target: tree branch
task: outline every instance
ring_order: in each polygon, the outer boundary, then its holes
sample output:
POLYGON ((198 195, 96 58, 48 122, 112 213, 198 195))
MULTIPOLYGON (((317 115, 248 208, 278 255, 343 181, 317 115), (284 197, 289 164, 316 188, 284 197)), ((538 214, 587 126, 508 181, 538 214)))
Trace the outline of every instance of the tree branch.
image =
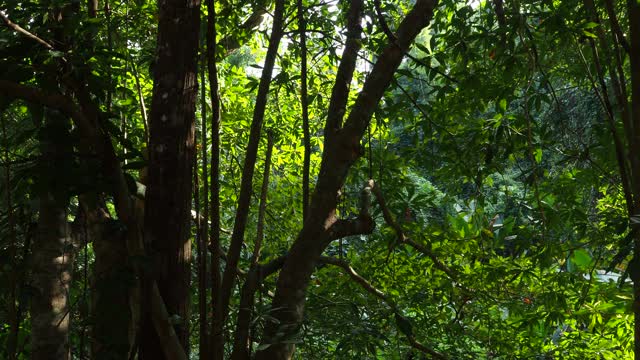
POLYGON ((623 48, 627 54, 630 54, 630 47, 621 29, 613 4, 611 0, 605 0, 604 2, 608 17, 611 24, 612 29, 618 41, 623 48))
POLYGON ((270 168, 273 145, 273 135, 272 131, 268 131, 268 140, 267 149, 265 157, 263 180, 261 189, 258 216, 258 221, 256 233, 256 238, 252 255, 250 269, 248 276, 242 288, 236 326, 234 344, 231 359, 244 360, 250 358, 250 351, 249 332, 254 302, 254 295, 258 285, 262 282, 260 268, 258 264, 264 233, 264 224, 267 201, 270 168))
POLYGON ((304 11, 303 0, 297 0, 297 14, 300 39, 300 54, 301 66, 300 75, 301 89, 300 89, 303 130, 303 140, 304 148, 302 185, 303 191, 302 195, 303 199, 302 203, 303 217, 303 221, 307 214, 308 209, 310 190, 310 166, 311 146, 308 109, 309 105, 308 101, 307 76, 307 51, 306 28, 306 21, 304 11))
POLYGON ((216 60, 220 60, 233 53, 243 45, 239 34, 249 33, 253 31, 262 23, 267 12, 267 4, 265 3, 257 6, 254 11, 244 23, 240 25, 238 29, 231 35, 226 36, 218 42, 218 46, 222 47, 225 51, 217 54, 216 60))
POLYGON ((371 234, 375 228, 375 221, 368 215, 360 215, 356 218, 352 219, 339 219, 328 229, 329 235, 329 241, 337 240, 349 236, 371 234))
POLYGON ((356 0, 351 2, 347 16, 347 38, 341 60, 332 92, 328 109, 328 115, 324 133, 326 142, 330 139, 337 130, 340 129, 345 112, 349 94, 350 85, 356 65, 358 52, 362 45, 360 38, 362 29, 361 30, 360 21, 363 4, 363 0, 356 0))
POLYGON ((320 263, 333 265, 341 268, 358 284, 368 292, 372 294, 381 300, 391 308, 394 312, 397 308, 397 307, 394 301, 389 298, 385 293, 371 285, 370 282, 361 276, 352 268, 348 262, 342 259, 332 258, 334 257, 321 256, 319 260, 320 263))
MULTIPOLYGON (((327 229, 334 223, 338 191, 342 187, 350 169, 362 152, 360 142, 375 110, 408 48, 420 31, 427 26, 433 15, 437 0, 418 0, 401 23, 396 34, 398 41, 385 47, 364 84, 343 127, 336 131, 334 123, 325 128, 325 146, 318 178, 309 208, 309 214, 301 230, 289 251, 289 255, 279 275, 274 298, 272 302, 273 316, 279 321, 266 325, 263 335, 262 345, 270 345, 256 353, 256 360, 290 359, 295 349, 294 344, 282 342, 282 329, 297 329, 303 317, 306 290, 318 259, 326 247, 329 236, 327 229), (333 136, 330 131, 335 131, 333 136)), ((329 115, 342 120, 343 114, 333 113, 329 115)))
POLYGON ((10 98, 15 98, 42 105, 59 111, 70 117, 78 127, 82 133, 92 137, 96 135, 95 130, 88 120, 80 107, 76 105, 74 101, 70 97, 57 93, 48 93, 38 88, 26 85, 19 84, 6 80, 0 79, 0 93, 10 98))
POLYGON ((371 187, 373 194, 374 194, 383 213, 383 217, 385 221, 396 233, 399 242, 407 244, 428 257, 433 261, 435 267, 445 273, 452 281, 458 281, 458 276, 448 266, 438 259, 435 253, 425 246, 418 243, 407 237, 402 228, 395 220, 388 207, 381 191, 380 188, 375 186, 373 180, 370 180, 371 187))
MULTIPOLYGON (((328 257, 322 256, 324 257, 320 257, 319 262, 336 266, 342 268, 344 272, 348 274, 351 278, 355 282, 368 292, 383 301, 398 317, 400 313, 394 301, 382 291, 376 288, 368 281, 357 273, 345 260, 328 257)), ((422 352, 430 355, 438 359, 448 359, 445 355, 439 352, 425 346, 417 341, 413 335, 409 333, 409 334, 403 332, 406 336, 411 346, 422 352)))
POLYGON ((45 47, 50 50, 54 50, 54 47, 39 37, 35 35, 16 24, 11 21, 4 12, 5 11, 0 10, 0 17, 3 21, 7 27, 39 43, 45 47))
POLYGON ((344 132, 346 137, 360 139, 369 123, 371 117, 400 63, 417 35, 431 20, 437 1, 418 0, 413 8, 402 21, 396 32, 396 41, 388 44, 378 58, 365 82, 345 123, 344 132))
POLYGON ((249 137, 245 158, 233 232, 227 256, 227 263, 223 275, 221 287, 221 300, 218 306, 221 306, 223 319, 227 316, 227 312, 235 280, 236 268, 238 264, 242 247, 250 207, 253 177, 262 127, 272 75, 279 44, 283 35, 284 9, 284 0, 277 0, 275 11, 273 28, 270 38, 266 57, 256 99, 249 137))

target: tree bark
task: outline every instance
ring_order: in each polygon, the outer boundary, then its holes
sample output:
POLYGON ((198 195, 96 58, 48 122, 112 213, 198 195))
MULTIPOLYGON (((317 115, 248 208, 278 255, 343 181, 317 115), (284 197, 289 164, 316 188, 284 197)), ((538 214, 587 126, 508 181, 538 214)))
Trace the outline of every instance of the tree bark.
MULTIPOLYGON (((209 247, 211 255, 211 310, 212 316, 208 354, 213 360, 224 360, 224 340, 223 331, 224 323, 221 302, 221 286, 222 278, 221 269, 220 217, 220 185, 219 181, 220 165, 220 125, 221 119, 220 102, 218 90, 217 55, 217 48, 208 44, 217 44, 216 17, 215 0, 207 0, 207 7, 208 11, 206 40, 207 44, 207 68, 209 81, 212 112, 211 127, 211 167, 210 171, 211 183, 210 193, 211 199, 211 232, 209 242, 209 247)), ((206 147, 203 151, 206 156, 206 147)))
POLYGON ((303 199, 302 203, 303 215, 303 222, 307 214, 309 200, 310 186, 309 182, 310 176, 310 160, 311 150, 308 107, 307 71, 307 55, 306 32, 306 21, 304 13, 304 8, 302 0, 297 0, 297 8, 298 24, 300 36, 301 79, 301 105, 302 109, 303 137, 304 151, 302 185, 303 191, 303 199))
POLYGON ((250 270, 241 290, 240 298, 233 350, 231 357, 232 360, 246 360, 250 359, 250 342, 249 333, 252 316, 254 300, 254 295, 258 286, 261 282, 258 262, 260 257, 262 243, 264 236, 264 225, 267 201, 272 152, 273 148, 273 135, 270 131, 268 138, 267 151, 265 157, 263 181, 261 189, 256 238, 252 256, 250 270))
POLYGON ((129 358, 135 335, 133 316, 132 292, 134 280, 127 255, 125 233, 116 224, 110 216, 107 209, 94 193, 80 196, 80 210, 75 222, 76 226, 74 230, 85 242, 92 242, 95 259, 93 268, 92 293, 92 359, 122 359, 129 358))
POLYGON ((70 358, 69 337, 68 339, 70 312, 68 301, 68 292, 71 281, 73 262, 73 253, 70 249, 71 240, 66 219, 66 204, 58 201, 48 191, 40 200, 40 215, 38 227, 38 233, 33 249, 33 262, 32 267, 33 277, 32 286, 37 290, 32 299, 31 308, 31 319, 32 323, 31 336, 31 356, 32 360, 47 359, 64 360, 70 358))
POLYGON ((65 360, 70 358, 69 335, 70 316, 69 299, 69 288, 72 278, 74 254, 74 248, 67 220, 67 208, 69 200, 62 175, 58 173, 70 156, 70 150, 62 141, 67 131, 65 117, 52 113, 45 117, 45 133, 47 137, 41 141, 40 188, 38 231, 32 250, 32 286, 37 290, 31 301, 31 359, 65 360))
MULTIPOLYGON (((198 272, 199 312, 199 328, 200 332, 199 337, 199 351, 200 359, 209 359, 209 342, 207 312, 208 305, 207 302, 207 248, 209 223, 209 197, 207 155, 207 129, 206 92, 205 79, 206 67, 203 65, 200 73, 201 107, 201 133, 202 139, 201 143, 202 151, 201 162, 202 160, 203 198, 204 202, 202 219, 200 219, 200 205, 198 175, 198 168, 197 155, 194 164, 194 169, 195 175, 194 179, 196 212, 197 220, 197 238, 198 272)), ((206 54, 203 50, 203 60, 206 60, 206 54)))
MULTIPOLYGON (((278 278, 275 295, 272 305, 272 314, 279 322, 267 324, 262 344, 270 346, 256 354, 256 359, 290 359, 295 349, 293 344, 282 342, 298 331, 303 317, 306 289, 318 258, 330 242, 331 227, 336 221, 335 212, 338 193, 343 184, 350 168, 361 154, 360 141, 376 107, 408 48, 420 31, 427 26, 432 16, 438 0, 418 0, 399 26, 394 42, 388 45, 379 57, 354 104, 344 127, 337 129, 329 127, 328 131, 335 131, 334 135, 325 139, 325 148, 318 180, 304 225, 292 247, 278 278)), ((330 112, 328 117, 337 116, 330 112)), ((338 119, 332 125, 340 124, 338 119)))
MULTIPOLYGON (((150 114, 149 175, 146 198, 144 230, 145 243, 149 245, 149 254, 153 260, 153 276, 170 315, 176 320, 173 325, 179 340, 187 354, 189 349, 189 322, 191 245, 190 240, 191 182, 194 151, 194 125, 197 96, 197 57, 200 21, 200 0, 159 0, 159 21, 157 45, 157 60, 154 76, 154 89, 150 114)), ((144 316, 141 343, 141 358, 146 359, 168 359, 158 346, 159 339, 150 317, 144 316)))

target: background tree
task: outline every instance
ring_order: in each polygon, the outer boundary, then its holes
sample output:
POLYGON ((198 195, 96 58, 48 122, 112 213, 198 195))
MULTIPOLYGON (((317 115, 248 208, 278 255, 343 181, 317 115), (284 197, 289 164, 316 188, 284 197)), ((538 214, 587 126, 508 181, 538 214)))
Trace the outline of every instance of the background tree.
POLYGON ((198 2, 96 1, 67 5, 15 0, 0 4, 3 26, 0 32, 1 191, 0 243, 2 302, 0 340, 5 357, 152 358, 389 358, 630 358, 634 352, 633 326, 636 240, 636 124, 638 6, 635 2, 587 1, 295 1, 210 1, 201 9, 198 2), (208 251, 201 245, 210 233, 208 251), (199 193, 192 201, 192 185, 199 193))

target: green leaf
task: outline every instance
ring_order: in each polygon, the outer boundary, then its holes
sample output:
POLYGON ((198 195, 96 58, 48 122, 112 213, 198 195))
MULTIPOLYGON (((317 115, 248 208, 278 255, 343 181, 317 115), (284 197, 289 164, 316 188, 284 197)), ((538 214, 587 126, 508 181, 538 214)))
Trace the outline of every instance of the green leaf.
POLYGON ((499 109, 503 112, 505 112, 507 108, 507 103, 506 99, 501 99, 499 102, 499 109))
POLYGON ((534 153, 534 157, 537 164, 541 163, 542 159, 543 152, 542 148, 536 148, 534 153))
POLYGON ((582 249, 579 249, 574 251, 572 256, 571 259, 578 268, 583 269, 588 268, 591 264, 593 259, 587 251, 582 249))

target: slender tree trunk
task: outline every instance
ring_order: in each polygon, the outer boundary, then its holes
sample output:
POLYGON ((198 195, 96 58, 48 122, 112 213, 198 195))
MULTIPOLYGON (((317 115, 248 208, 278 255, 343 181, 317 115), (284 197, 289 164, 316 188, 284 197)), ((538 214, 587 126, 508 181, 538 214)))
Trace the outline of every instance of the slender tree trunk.
POLYGON ((273 146, 273 135, 270 131, 268 138, 267 150, 265 158, 263 180, 261 188, 256 237, 249 273, 241 290, 237 324, 236 327, 233 351, 231 357, 232 360, 249 360, 251 352, 249 333, 253 309, 255 293, 259 285, 262 281, 258 263, 260 256, 263 238, 264 238, 264 226, 266 210, 270 171, 273 146))
MULTIPOLYGON (((201 141, 202 155, 201 159, 202 163, 203 194, 204 202, 202 220, 199 215, 200 211, 199 188, 197 172, 197 160, 193 169, 196 173, 195 181, 196 197, 196 210, 198 218, 198 263, 199 314, 199 328, 200 332, 199 337, 199 347, 200 359, 209 359, 209 342, 207 312, 207 267, 207 249, 209 222, 209 205, 208 198, 209 196, 207 162, 207 131, 206 90, 205 79, 206 67, 202 65, 200 81, 201 99, 201 129, 202 143, 201 141)), ((203 60, 206 60, 206 54, 203 50, 203 60)))
MULTIPOLYGON (((174 327, 179 340, 187 354, 189 350, 189 323, 191 246, 190 239, 191 184, 194 152, 194 124, 197 95, 197 57, 200 23, 200 0, 164 0, 159 2, 159 21, 157 47, 157 59, 154 76, 154 88, 149 123, 150 138, 149 143, 149 175, 146 196, 144 237, 154 264, 153 274, 169 314, 175 319, 174 327)), ((160 340, 150 319, 147 315, 143 325, 141 341, 141 357, 146 360, 160 360, 166 358, 159 345, 160 340)))
POLYGON ((256 99, 244 164, 242 173, 242 177, 232 236, 227 256, 227 260, 221 288, 221 300, 220 305, 223 310, 221 321, 227 316, 227 312, 235 281, 237 268, 244 237, 250 207, 251 197, 253 189, 253 177, 262 127, 273 70, 280 41, 283 35, 284 15, 284 0, 276 0, 273 27, 270 39, 256 99))
POLYGON ((303 196, 302 206, 303 210, 303 219, 306 218, 309 202, 310 186, 310 163, 311 149, 309 124, 308 103, 307 76, 307 56, 306 33, 306 20, 304 16, 304 8, 302 0, 297 0, 297 6, 298 24, 300 36, 301 78, 301 104, 302 110, 303 132, 304 153, 303 166, 303 176, 302 180, 303 196))
MULTIPOLYGON (((211 121, 211 142, 212 146, 211 155, 210 183, 211 209, 211 230, 209 247, 211 254, 211 309, 212 317, 208 355, 215 360, 224 360, 224 339, 223 330, 224 326, 223 313, 221 305, 221 286, 222 278, 221 274, 220 233, 220 186, 219 182, 220 166, 220 128, 221 116, 220 103, 218 91, 217 56, 216 46, 211 45, 217 43, 215 0, 207 0, 208 15, 206 40, 207 44, 207 67, 209 82, 212 112, 211 121)), ((204 160, 203 169, 203 174, 206 174, 206 160, 204 160)), ((202 150, 205 152, 204 157, 206 158, 206 150, 202 150)))

